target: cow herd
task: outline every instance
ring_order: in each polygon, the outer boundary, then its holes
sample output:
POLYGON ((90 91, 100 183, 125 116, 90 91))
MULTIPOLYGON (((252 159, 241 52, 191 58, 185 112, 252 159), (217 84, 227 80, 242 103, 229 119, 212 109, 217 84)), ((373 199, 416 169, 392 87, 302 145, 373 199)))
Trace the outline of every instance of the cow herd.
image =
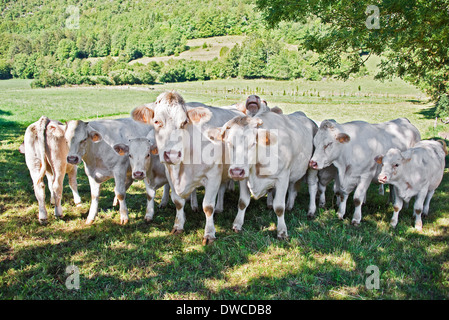
POLYGON ((177 209, 172 234, 183 233, 185 220, 184 204, 189 199, 193 211, 198 211, 197 188, 205 187, 202 206, 206 219, 203 244, 212 243, 215 239, 214 213, 223 211, 225 191, 238 185, 239 199, 232 229, 237 232, 242 230, 246 210, 252 197, 256 200, 266 195, 267 207, 273 209, 277 217, 277 236, 281 239, 289 238, 284 216, 285 211, 293 208, 301 181, 307 184, 309 196, 308 217, 315 217, 317 196, 320 207, 325 205, 325 188, 333 181, 333 190, 337 200, 339 218, 343 220, 349 194, 353 192, 354 210, 352 224, 359 225, 362 219, 362 205, 367 201, 366 194, 371 183, 380 184, 379 192, 383 192, 383 184, 390 184, 390 198, 395 206, 391 226, 396 226, 400 209, 414 197, 415 228, 422 230, 421 214, 427 215, 431 198, 442 179, 445 165, 446 145, 440 141, 421 141, 420 133, 407 119, 401 118, 377 124, 355 121, 340 124, 333 120, 326 120, 318 124, 299 111, 286 115, 279 107, 269 108, 266 101, 253 94, 245 102, 227 107, 214 107, 195 102, 186 103, 179 93, 171 91, 160 94, 155 102, 137 107, 131 113, 131 118, 89 121, 72 120, 64 124, 43 116, 27 128, 21 150, 25 156, 39 206, 39 221, 44 224, 47 220, 44 179, 46 175, 56 218, 62 215, 61 203, 63 180, 67 172, 75 204, 82 202, 77 189, 77 165, 83 161, 91 192, 91 202, 86 224, 92 224, 98 211, 100 186, 104 182, 114 177, 114 204, 119 204, 120 224, 128 223, 128 210, 125 199, 127 190, 134 180, 144 180, 147 199, 145 221, 152 221, 155 211, 154 199, 157 189, 164 187, 160 207, 166 206, 170 197, 177 209))

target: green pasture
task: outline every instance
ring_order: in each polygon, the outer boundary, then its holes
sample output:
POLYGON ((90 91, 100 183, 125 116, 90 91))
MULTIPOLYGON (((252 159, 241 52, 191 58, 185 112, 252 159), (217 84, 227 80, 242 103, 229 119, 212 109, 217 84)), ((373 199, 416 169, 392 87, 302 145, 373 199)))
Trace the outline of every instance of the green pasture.
MULTIPOLYGON (((68 184, 64 186, 63 203, 65 216, 61 219, 54 219, 47 190, 49 223, 42 227, 37 220, 38 208, 29 174, 23 156, 18 150, 27 126, 44 115, 57 120, 109 118, 125 117, 135 106, 153 101, 161 91, 175 89, 188 101, 197 101, 216 106, 222 106, 244 101, 249 94, 258 94, 272 106, 280 106, 286 114, 300 109, 317 122, 330 117, 338 121, 362 120, 378 122, 405 116, 420 130, 423 138, 430 138, 447 129, 435 124, 434 107, 422 92, 398 79, 384 83, 365 77, 344 82, 331 79, 320 81, 223 80, 142 86, 104 87, 68 87, 41 89, 30 89, 30 80, 5 80, 0 82, 0 299, 308 299, 447 299, 449 295, 449 180, 447 172, 431 203, 431 214, 425 219, 422 233, 415 231, 411 208, 402 212, 395 230, 389 224, 393 211, 385 196, 378 195, 376 186, 370 187, 361 225, 357 228, 351 225, 353 206, 350 198, 345 219, 341 221, 337 218, 331 188, 328 188, 326 209, 318 209, 316 219, 307 220, 308 195, 304 185, 298 195, 294 209, 285 215, 290 238, 280 242, 276 237, 276 214, 266 208, 265 198, 251 201, 247 211, 243 233, 237 234, 230 230, 237 211, 238 192, 227 192, 224 212, 215 216, 217 239, 212 246, 201 246, 205 218, 203 213, 193 213, 187 204, 185 232, 178 236, 170 235, 175 215, 175 206, 171 201, 167 208, 156 210, 154 222, 147 224, 144 220, 146 201, 143 182, 134 183, 128 191, 126 200, 130 211, 130 222, 121 227, 118 208, 113 207, 113 180, 102 185, 99 214, 92 226, 85 225, 90 199, 89 185, 82 166, 78 172, 78 182, 83 205, 75 208, 68 184), (66 267, 73 264, 80 270, 80 290, 69 290, 66 286, 66 267), (377 265, 380 273, 379 289, 371 289, 365 284, 370 275, 366 268, 377 265)), ((162 190, 158 190, 156 202, 160 200, 162 190)))

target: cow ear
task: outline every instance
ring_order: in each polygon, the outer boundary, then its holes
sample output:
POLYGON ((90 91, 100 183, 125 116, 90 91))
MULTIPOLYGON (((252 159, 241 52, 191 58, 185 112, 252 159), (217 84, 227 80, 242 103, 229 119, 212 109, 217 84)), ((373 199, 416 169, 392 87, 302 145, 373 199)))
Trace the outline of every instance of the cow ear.
POLYGON ((197 107, 191 109, 187 111, 187 115, 190 121, 195 124, 200 124, 208 122, 211 119, 212 115, 211 111, 206 108, 202 107, 197 107))
POLYGON ((129 147, 127 145, 123 144, 117 144, 113 146, 114 151, 121 156, 122 156, 126 155, 129 151, 129 147))
MULTIPOLYGON (((401 155, 403 159, 403 162, 406 163, 410 161, 411 161, 412 156, 412 152, 409 150, 407 150, 403 152, 402 151, 401 155)), ((419 163, 419 160, 418 161, 419 163)))
POLYGON ((131 115, 132 119, 136 121, 145 123, 150 124, 154 116, 154 110, 149 107, 150 106, 144 105, 142 106, 136 107, 133 111, 132 109, 131 115))
POLYGON ((25 143, 24 142, 20 145, 19 150, 19 152, 23 154, 25 154, 25 143))
POLYGON ((244 103, 237 103, 235 106, 237 110, 238 110, 246 115, 247 114, 247 110, 244 103))
POLYGON ((51 134, 52 136, 56 138, 60 138, 64 136, 64 132, 63 131, 58 125, 53 123, 49 123, 47 126, 47 132, 51 134))
POLYGON ((155 144, 151 144, 150 151, 150 153, 154 155, 158 155, 159 154, 157 145, 154 143, 155 144))
POLYGON ((274 133, 273 130, 259 129, 257 131, 257 142, 261 145, 266 146, 275 145, 277 142, 277 134, 274 133))
POLYGON ((283 113, 282 109, 277 106, 276 106, 270 109, 272 110, 269 111, 279 114, 283 114, 283 113))
POLYGON ((382 164, 383 159, 383 155, 379 155, 375 157, 374 160, 376 163, 381 164, 382 164))
POLYGON ((102 136, 99 132, 95 131, 91 131, 89 134, 90 139, 95 143, 100 142, 102 140, 102 136))
POLYGON ((208 138, 213 141, 223 141, 226 130, 224 130, 221 128, 213 127, 215 128, 209 128, 206 133, 208 138))
POLYGON ((346 143, 350 141, 350 136, 344 133, 340 133, 336 136, 336 140, 340 142, 341 143, 346 143))

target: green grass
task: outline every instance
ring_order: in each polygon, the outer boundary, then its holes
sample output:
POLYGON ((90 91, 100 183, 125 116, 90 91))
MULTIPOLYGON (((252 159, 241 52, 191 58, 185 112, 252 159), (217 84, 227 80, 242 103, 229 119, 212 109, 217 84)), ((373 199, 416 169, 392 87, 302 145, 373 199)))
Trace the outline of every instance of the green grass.
MULTIPOLYGON (((420 91, 398 80, 384 83, 375 82, 370 77, 343 82, 332 80, 313 82, 302 81, 230 80, 129 87, 91 87, 30 89, 28 80, 0 81, 0 143, 0 299, 447 299, 449 295, 449 199, 448 195, 449 181, 447 172, 432 201, 430 216, 424 220, 423 233, 414 231, 411 209, 403 210, 396 230, 388 226, 393 210, 386 197, 378 195, 376 185, 370 188, 360 228, 350 225, 353 207, 348 201, 347 219, 338 221, 329 188, 326 209, 320 209, 314 221, 306 218, 308 199, 306 188, 302 188, 293 210, 285 215, 290 237, 287 241, 276 240, 276 215, 267 209, 265 199, 250 202, 242 234, 232 233, 231 226, 237 210, 238 193, 226 192, 225 211, 216 216, 217 240, 212 246, 204 247, 200 244, 205 222, 204 213, 193 213, 187 204, 185 233, 179 236, 169 235, 174 222, 175 208, 171 201, 167 209, 157 209, 154 222, 148 225, 144 221, 146 200, 143 183, 133 183, 127 195, 130 223, 120 227, 118 209, 112 207, 113 183, 109 181, 102 186, 99 215, 92 226, 85 225, 90 199, 88 181, 81 167, 78 176, 79 188, 83 203, 81 208, 74 207, 69 186, 65 183, 63 196, 64 218, 57 220, 50 214, 48 226, 40 226, 37 218, 38 208, 23 155, 18 152, 26 126, 43 115, 60 120, 126 116, 136 105, 153 101, 162 90, 176 89, 189 101, 197 101, 220 106, 243 101, 248 94, 255 93, 266 99, 271 106, 279 105, 286 113, 301 109, 317 122, 329 117, 342 121, 360 119, 375 122, 406 116, 419 128, 424 138, 433 136, 434 108, 420 91), (80 291, 67 290, 65 268, 73 263, 80 269, 80 291), (370 290, 365 287, 366 267, 376 265, 380 271, 380 290, 370 290)), ((48 202, 49 213, 54 209, 48 202)), ((156 201, 160 201, 161 189, 156 201)))

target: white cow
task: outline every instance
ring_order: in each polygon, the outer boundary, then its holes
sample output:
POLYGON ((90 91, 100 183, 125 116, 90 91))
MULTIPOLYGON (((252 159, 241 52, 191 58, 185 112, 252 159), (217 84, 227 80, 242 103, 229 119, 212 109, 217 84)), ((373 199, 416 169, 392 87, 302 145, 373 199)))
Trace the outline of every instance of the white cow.
POLYGON ((134 139, 130 139, 128 143, 123 143, 115 144, 113 148, 119 155, 128 157, 129 159, 132 172, 132 178, 138 180, 144 180, 148 200, 145 218, 146 222, 151 222, 153 220, 154 212, 154 199, 156 190, 163 186, 164 186, 164 191, 162 199, 161 198, 160 208, 165 207, 168 202, 170 188, 167 179, 164 165, 160 163, 155 142, 145 138, 136 138, 134 139))
POLYGON ((427 140, 416 143, 415 146, 404 151, 395 148, 389 149, 385 156, 380 155, 375 158, 376 163, 382 164, 382 170, 378 176, 378 180, 381 184, 388 183, 394 186, 395 193, 394 212, 391 223, 394 228, 398 222, 398 216, 404 201, 408 203, 412 197, 416 196, 414 206, 415 228, 420 231, 422 230, 421 212, 424 216, 428 215, 430 202, 435 190, 442 181, 445 165, 445 157, 447 154, 446 144, 435 141, 427 140))
MULTIPOLYGON (((315 200, 317 189, 317 171, 308 170, 308 163, 313 151, 313 131, 308 118, 301 112, 289 115, 277 114, 273 112, 264 112, 255 117, 243 116, 233 118, 225 124, 216 132, 211 131, 211 138, 218 140, 222 139, 227 145, 227 157, 231 163, 228 173, 233 180, 247 181, 252 195, 257 199, 266 194, 271 190, 276 189, 273 201, 273 208, 278 218, 277 229, 278 238, 283 239, 289 237, 284 217, 285 207, 292 209, 297 192, 298 183, 307 174, 310 198, 308 215, 313 216, 316 209, 315 200), (287 205, 286 200, 287 190, 288 194, 287 205)), ((234 222, 234 229, 241 230, 244 220, 244 212, 239 212, 234 222)), ((240 201, 246 207, 250 200, 250 194, 246 194, 240 201)))
MULTIPOLYGON (((147 106, 138 107, 132 111, 133 119, 154 125, 155 131, 155 136, 159 152, 160 160, 166 167, 172 193, 176 207, 180 209, 184 206, 185 200, 197 187, 204 186, 205 190, 202 207, 206 217, 206 223, 203 244, 212 243, 215 239, 215 229, 213 219, 215 208, 219 208, 222 204, 215 206, 216 199, 218 193, 223 194, 226 188, 228 177, 225 169, 226 165, 223 159, 224 154, 222 144, 215 144, 204 136, 203 129, 205 123, 212 126, 220 126, 237 115, 243 115, 239 110, 231 108, 219 108, 207 106, 188 108, 183 98, 177 92, 164 92, 158 96, 154 104, 154 108, 147 106)), ((185 220, 184 210, 178 210, 172 233, 177 234, 183 232, 185 220)))
POLYGON ((98 211, 98 207, 100 188, 100 184, 114 177, 115 183, 115 195, 118 200, 120 207, 120 223, 125 225, 128 221, 128 211, 125 200, 126 192, 133 180, 128 157, 121 157, 112 149, 111 144, 121 141, 125 141, 137 137, 145 137, 149 132, 151 128, 140 123, 138 123, 129 118, 109 120, 101 120, 86 122, 78 120, 68 121, 65 135, 69 145, 69 150, 67 158, 67 162, 75 165, 83 161, 85 166, 85 171, 88 178, 91 191, 91 203, 89 212, 86 223, 91 224, 94 220, 98 211))
POLYGON ((32 124, 26 129, 23 146, 21 146, 20 151, 25 154, 25 160, 32 179, 35 193, 39 206, 39 221, 44 225, 47 221, 47 211, 45 205, 45 192, 44 175, 46 175, 51 195, 51 201, 55 206, 55 217, 62 217, 62 212, 61 202, 63 187, 63 180, 66 173, 69 179, 69 184, 73 194, 75 204, 78 205, 82 202, 78 193, 76 176, 78 167, 67 163, 66 159, 68 151, 67 141, 64 136, 65 126, 61 123, 42 116, 38 121, 32 124))
POLYGON ((380 165, 371 160, 377 155, 386 153, 391 148, 395 147, 404 150, 411 147, 420 140, 420 133, 406 118, 401 118, 378 124, 372 124, 362 121, 355 121, 342 124, 338 124, 333 120, 326 120, 322 122, 314 140, 315 151, 309 165, 314 169, 320 169, 333 165, 337 168, 340 197, 338 216, 342 220, 345 214, 348 195, 355 189, 354 196, 355 209, 352 224, 359 225, 361 221, 361 205, 366 201, 366 192, 371 182, 377 182, 377 176, 380 171, 380 165))

